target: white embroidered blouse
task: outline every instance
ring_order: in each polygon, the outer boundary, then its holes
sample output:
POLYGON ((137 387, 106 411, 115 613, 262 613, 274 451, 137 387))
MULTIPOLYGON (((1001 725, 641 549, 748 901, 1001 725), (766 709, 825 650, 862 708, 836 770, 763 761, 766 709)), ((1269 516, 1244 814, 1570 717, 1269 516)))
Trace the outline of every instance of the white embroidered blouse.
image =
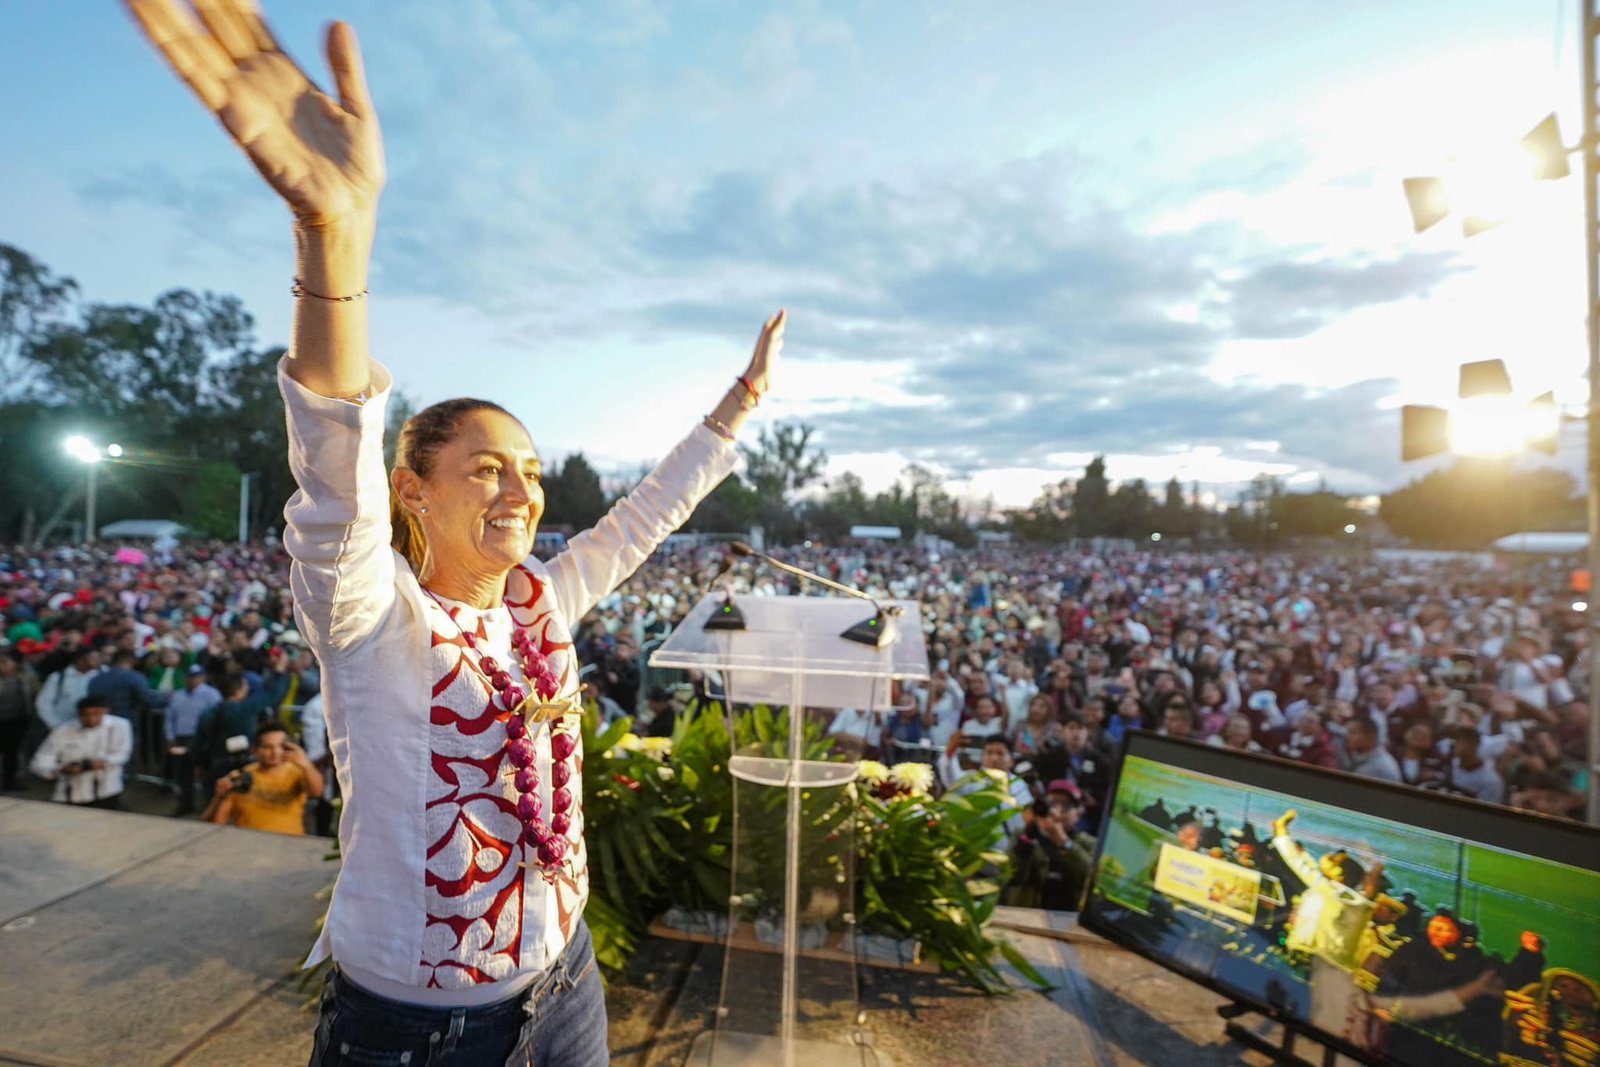
MULTIPOLYGON (((550 884, 525 853, 505 749, 504 713, 491 706, 489 684, 465 649, 464 628, 505 665, 516 661, 508 652, 512 623, 528 628, 561 680, 561 696, 575 696, 579 685, 570 627, 636 569, 738 463, 733 445, 698 425, 638 487, 547 565, 532 556, 508 575, 505 604, 488 612, 436 600, 423 592, 406 561, 392 550, 383 436, 391 378, 381 364, 372 363, 373 396, 362 405, 318 396, 287 377, 287 356, 278 369, 287 412, 290 467, 299 487, 284 511, 297 623, 321 662, 328 741, 344 800, 339 833, 343 860, 323 931, 305 965, 331 957, 378 993, 430 1003, 482 1003, 513 994, 554 960, 572 936, 588 895, 580 780, 568 844, 573 863, 550 884)), ((550 733, 541 727, 534 736, 544 810, 550 810, 550 733)))

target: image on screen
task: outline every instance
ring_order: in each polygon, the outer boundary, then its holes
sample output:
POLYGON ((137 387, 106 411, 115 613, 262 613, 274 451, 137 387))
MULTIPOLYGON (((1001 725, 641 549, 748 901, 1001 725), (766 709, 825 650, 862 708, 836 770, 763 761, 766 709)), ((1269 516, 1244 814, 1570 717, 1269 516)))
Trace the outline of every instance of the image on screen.
MULTIPOLYGON (((1106 820, 1094 877, 1084 904, 1083 923, 1237 999, 1308 1025, 1369 1062, 1424 1065, 1499 1064, 1517 1067, 1594 1067, 1600 1063, 1600 879, 1594 856, 1573 856, 1579 867, 1220 777, 1138 754, 1141 746, 1131 743, 1106 820)), ((1404 797, 1379 791, 1377 806, 1404 816, 1404 797)))

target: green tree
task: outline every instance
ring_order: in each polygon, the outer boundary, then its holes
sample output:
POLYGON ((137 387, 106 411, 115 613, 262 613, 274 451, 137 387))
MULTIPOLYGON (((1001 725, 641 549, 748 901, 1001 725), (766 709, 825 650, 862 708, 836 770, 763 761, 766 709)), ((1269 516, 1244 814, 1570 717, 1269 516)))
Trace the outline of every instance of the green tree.
POLYGON ((757 522, 760 509, 760 497, 735 473, 725 479, 703 500, 685 525, 685 529, 698 532, 723 533, 745 533, 757 522))
POLYGON ((22 354, 63 318, 77 295, 78 288, 74 279, 53 275, 49 268, 20 249, 0 242, 0 402, 18 400, 28 396, 39 374, 39 367, 22 354))
POLYGON ((241 471, 233 464, 225 461, 213 461, 201 464, 184 482, 182 506, 179 520, 194 533, 207 537, 231 540, 237 536, 241 471))
POLYGON ((1479 549, 1506 535, 1525 530, 1583 529, 1583 501, 1576 496, 1573 477, 1555 469, 1513 471, 1509 460, 1461 458, 1449 468, 1438 470, 1381 497, 1380 516, 1392 532, 1420 546, 1459 549, 1479 549))
POLYGON ((793 539, 801 530, 795 511, 796 497, 800 492, 820 479, 827 462, 826 453, 812 442, 814 428, 803 423, 777 423, 770 430, 762 428, 755 446, 739 446, 746 460, 746 477, 760 500, 758 518, 774 542, 793 539))
POLYGON ((543 480, 546 501, 544 523, 550 526, 568 526, 579 531, 590 528, 606 513, 608 500, 598 472, 581 452, 570 453, 556 468, 546 472, 543 480))
POLYGON ((1110 486, 1105 474, 1105 457, 1097 454, 1088 464, 1082 477, 1074 486, 1072 497, 1073 534, 1079 537, 1096 537, 1111 535, 1111 515, 1109 510, 1110 486))
POLYGON ((1045 486, 1028 507, 1008 511, 1007 517, 1010 530, 1018 538, 1032 542, 1054 543, 1068 541, 1073 534, 1075 487, 1070 478, 1064 478, 1055 484, 1045 486))
POLYGON ((205 391, 207 362, 235 358, 249 349, 254 324, 237 297, 175 289, 159 297, 153 309, 127 305, 89 305, 77 324, 53 323, 21 351, 39 370, 39 387, 47 397, 121 423, 145 422, 154 431, 165 425, 168 437, 197 439, 193 419, 212 398, 205 391))
POLYGON ((1155 525, 1155 509, 1146 484, 1142 478, 1119 483, 1106 503, 1107 518, 1103 531, 1110 536, 1138 540, 1147 540, 1155 525))

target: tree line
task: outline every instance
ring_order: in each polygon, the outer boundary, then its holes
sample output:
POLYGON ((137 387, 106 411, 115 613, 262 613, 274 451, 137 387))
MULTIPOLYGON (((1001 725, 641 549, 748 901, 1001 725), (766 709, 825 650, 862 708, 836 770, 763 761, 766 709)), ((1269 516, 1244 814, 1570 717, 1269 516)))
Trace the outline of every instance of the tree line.
MULTIPOLYGON (((0 245, 0 541, 30 544, 65 535, 82 508, 86 473, 61 447, 71 433, 122 446, 122 457, 97 469, 99 524, 122 518, 173 518, 203 536, 234 537, 238 527, 241 479, 250 478, 248 528, 255 538, 276 527, 294 486, 286 463, 287 439, 275 368, 285 349, 258 343, 252 317, 235 296, 175 288, 146 305, 85 302, 77 284, 15 246, 0 245)), ((953 497, 933 470, 913 464, 887 489, 871 494, 853 472, 826 479, 827 455, 806 423, 778 423, 741 448, 746 465, 702 502, 687 529, 739 533, 759 524, 774 543, 841 540, 857 525, 891 526, 968 545, 982 529, 1005 531, 1024 541, 1050 543, 1097 538, 1268 547, 1368 530, 1374 517, 1328 486, 1298 493, 1262 474, 1222 511, 1174 478, 1157 495, 1142 478, 1111 483, 1103 456, 1095 456, 1080 476, 1045 486, 1028 507, 1002 510, 953 497)), ((1570 476, 1554 470, 1517 472, 1505 461, 1462 460, 1382 496, 1378 516, 1393 535, 1424 547, 1477 548, 1518 529, 1582 529, 1583 509, 1570 476)), ((547 466, 545 527, 574 530, 592 525, 631 483, 608 483, 581 451, 547 466)), ((388 442, 414 409, 408 397, 392 398, 388 442)))

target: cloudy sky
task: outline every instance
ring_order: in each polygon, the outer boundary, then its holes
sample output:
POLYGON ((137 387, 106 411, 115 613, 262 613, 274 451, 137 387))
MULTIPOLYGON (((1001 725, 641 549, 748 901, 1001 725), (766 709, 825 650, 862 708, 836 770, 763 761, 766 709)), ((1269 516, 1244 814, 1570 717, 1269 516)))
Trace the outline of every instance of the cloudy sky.
MULTIPOLYGON (((372 282, 375 351, 418 403, 466 393, 494 396, 526 417, 547 456, 578 449, 618 472, 662 454, 740 370, 761 319, 783 305, 792 317, 783 375, 761 416, 813 423, 837 470, 852 469, 880 488, 909 460, 935 467, 961 490, 1015 504, 1104 451, 1112 478, 1196 479, 1225 498, 1259 470, 1361 496, 1415 475, 1398 462, 1398 403, 1448 401, 1462 360, 1505 357, 1520 392, 1583 397, 1581 188, 1577 180, 1522 187, 1508 176, 1516 139, 1553 108, 1574 138, 1578 56, 1573 5, 1552 0, 1276 2, 777 3, 633 0, 296 0, 265 5, 284 44, 321 79, 320 24, 349 20, 362 40, 391 165, 372 282), (1512 222, 1467 242, 1453 224, 1411 235, 1399 179, 1442 170, 1460 179, 1461 200, 1512 222)), ((1 237, 79 280, 89 300, 146 302, 177 285, 238 293, 256 315, 263 344, 287 341, 292 253, 285 211, 109 0, 0 2, 1 237)))

